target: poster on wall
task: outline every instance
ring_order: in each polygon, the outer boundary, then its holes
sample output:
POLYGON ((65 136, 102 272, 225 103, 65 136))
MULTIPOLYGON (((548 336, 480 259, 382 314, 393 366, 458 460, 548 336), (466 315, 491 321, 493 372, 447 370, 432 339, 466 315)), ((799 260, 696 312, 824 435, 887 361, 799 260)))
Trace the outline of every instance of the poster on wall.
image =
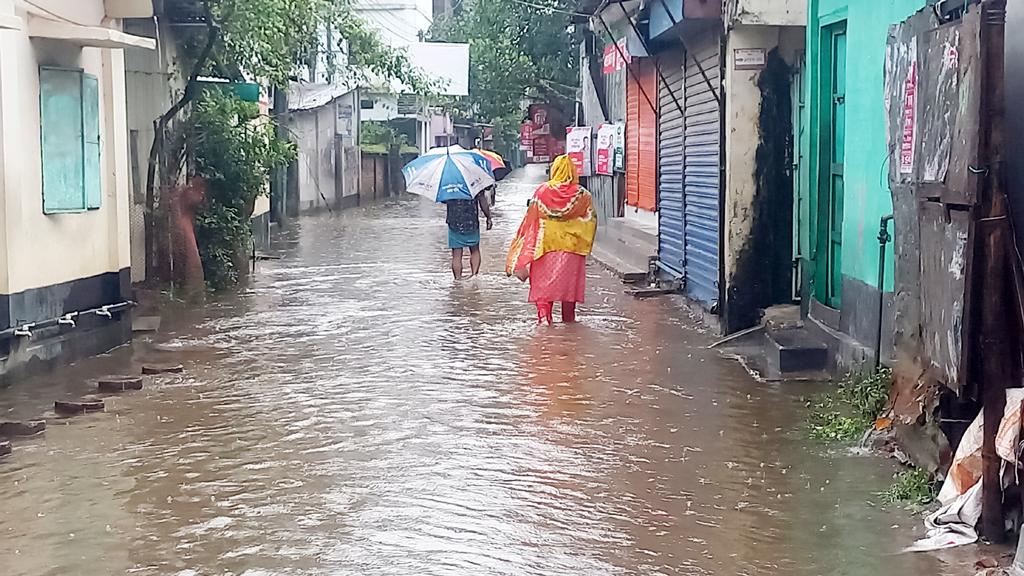
POLYGON ((532 122, 525 122, 521 125, 520 136, 520 150, 527 151, 531 151, 533 147, 532 145, 533 139, 533 126, 532 122))
POLYGON ((610 74, 625 69, 629 57, 627 49, 627 45, 626 38, 621 38, 618 43, 608 44, 604 47, 602 68, 603 74, 610 74))
POLYGON ((903 122, 903 127, 900 145, 899 166, 899 174, 904 175, 914 174, 914 160, 917 136, 916 124, 917 116, 917 101, 918 69, 916 55, 916 45, 911 46, 911 65, 904 83, 904 104, 902 112, 903 122))
POLYGON ((625 171, 625 134, 624 129, 625 127, 623 123, 614 123, 613 150, 613 171, 620 172, 625 171))
POLYGON ((353 138, 353 126, 354 108, 351 103, 343 103, 339 102, 337 105, 337 134, 343 137, 349 139, 353 138))
POLYGON ((614 142, 615 138, 615 124, 604 123, 598 126, 595 148, 595 173, 601 175, 613 175, 613 170, 614 142))
POLYGON ((532 157, 532 161, 542 163, 551 161, 549 139, 549 137, 545 135, 535 137, 532 141, 532 148, 533 152, 532 157))
POLYGON ((592 164, 590 151, 592 128, 588 126, 583 127, 570 127, 566 129, 566 153, 570 159, 575 165, 579 176, 590 176, 592 173, 592 164))

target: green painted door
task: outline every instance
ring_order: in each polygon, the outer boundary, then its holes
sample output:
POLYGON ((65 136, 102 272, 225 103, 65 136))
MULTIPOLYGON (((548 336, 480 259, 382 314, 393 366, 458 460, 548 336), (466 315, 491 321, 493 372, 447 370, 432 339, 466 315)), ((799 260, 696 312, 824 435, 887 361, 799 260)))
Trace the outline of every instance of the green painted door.
POLYGON ((806 112, 805 79, 806 56, 802 53, 796 58, 791 85, 793 144, 792 158, 793 200, 792 253, 793 270, 792 279, 792 301, 800 301, 803 289, 803 260, 807 255, 803 229, 807 221, 804 214, 807 182, 805 173, 806 167, 805 127, 804 122, 806 112))
POLYGON ((816 295, 820 301, 833 308, 839 308, 841 300, 841 279, 842 237, 844 202, 845 115, 847 36, 845 23, 841 23, 827 29, 825 37, 828 54, 828 74, 823 78, 827 84, 823 92, 829 99, 827 106, 823 106, 827 116, 827 158, 825 179, 819 181, 819 213, 822 217, 817 231, 819 251, 817 266, 816 295))

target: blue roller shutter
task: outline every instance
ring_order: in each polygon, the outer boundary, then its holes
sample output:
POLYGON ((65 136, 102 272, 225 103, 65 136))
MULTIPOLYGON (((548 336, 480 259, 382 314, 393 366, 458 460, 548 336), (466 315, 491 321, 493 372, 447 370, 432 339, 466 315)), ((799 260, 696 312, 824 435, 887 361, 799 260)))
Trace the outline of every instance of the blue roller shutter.
POLYGON ((687 55, 685 73, 684 188, 686 283, 686 294, 711 309, 719 302, 720 184, 721 112, 714 93, 722 94, 720 66, 720 45, 719 34, 706 34, 688 46, 692 52, 687 55))
POLYGON ((684 68, 682 52, 673 52, 661 57, 658 62, 665 81, 659 82, 658 171, 659 259, 661 263, 682 275, 685 269, 685 236, 683 179, 684 143, 684 116, 680 106, 684 106, 684 68))

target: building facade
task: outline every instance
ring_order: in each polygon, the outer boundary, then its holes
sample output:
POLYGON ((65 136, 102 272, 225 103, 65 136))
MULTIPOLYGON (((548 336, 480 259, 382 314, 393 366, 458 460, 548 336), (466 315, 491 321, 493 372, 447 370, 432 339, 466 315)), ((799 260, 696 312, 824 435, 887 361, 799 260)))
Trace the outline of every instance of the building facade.
POLYGON ((647 270, 644 255, 655 257, 660 276, 675 281, 711 322, 728 333, 758 324, 763 309, 791 303, 800 296, 794 268, 796 219, 794 165, 795 119, 800 101, 806 8, 804 0, 743 1, 669 0, 642 5, 628 3, 605 7, 590 18, 594 47, 586 47, 582 75, 584 120, 589 126, 601 122, 625 122, 625 159, 623 173, 592 179, 595 194, 622 202, 621 220, 612 218, 607 242, 635 269, 647 270), (603 54, 600 68, 593 60, 603 54))
POLYGON ((288 131, 297 148, 297 158, 290 169, 296 174, 291 179, 296 188, 288 193, 296 196, 300 213, 331 209, 345 209, 359 204, 359 182, 361 167, 358 145, 360 111, 358 90, 334 85, 295 84, 289 91, 288 131))
POLYGON ((9 382, 29 368, 46 367, 108 350, 130 339, 131 264, 129 218, 130 191, 124 48, 154 49, 153 41, 122 32, 120 19, 152 16, 152 3, 143 0, 17 3, 7 0, 0 4, 0 233, 0 379, 9 382))
MULTIPOLYGON (((884 78, 886 41, 890 27, 904 20, 926 5, 925 0, 899 0, 883 3, 860 0, 810 0, 807 42, 807 104, 803 121, 807 137, 800 143, 808 161, 798 202, 804 208, 799 221, 800 265, 804 284, 806 311, 810 319, 838 334, 838 363, 852 367, 872 360, 879 342, 879 325, 888 308, 877 305, 883 292, 892 294, 894 273, 892 244, 887 245, 884 264, 880 256, 878 234, 882 217, 892 214, 893 204, 887 179, 889 165, 884 78)), ((900 230, 889 229, 899 240, 900 230)))

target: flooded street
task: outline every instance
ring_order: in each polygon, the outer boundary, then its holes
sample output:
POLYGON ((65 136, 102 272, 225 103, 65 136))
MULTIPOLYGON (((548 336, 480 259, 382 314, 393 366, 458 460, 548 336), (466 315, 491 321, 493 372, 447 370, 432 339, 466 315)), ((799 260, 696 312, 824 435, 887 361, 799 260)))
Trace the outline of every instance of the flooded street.
POLYGON ((540 172, 511 176, 499 190, 494 231, 484 232, 483 275, 457 284, 449 274, 443 208, 414 198, 301 220, 243 293, 196 309, 167 309, 161 335, 0 393, 0 417, 30 418, 51 409, 53 400, 90 392, 89 379, 106 373, 129 373, 148 360, 181 362, 186 373, 150 378, 144 390, 108 399, 107 412, 51 422, 44 435, 15 443, 15 453, 0 463, 0 574, 7 576, 78 575, 411 575, 855 575, 966 574, 965 567, 947 556, 895 554, 921 532, 919 516, 883 508, 877 494, 892 480, 893 463, 808 442, 801 431, 804 395, 818 388, 757 383, 737 364, 705 348, 713 338, 691 324, 680 301, 671 297, 638 301, 623 294, 622 285, 594 264, 589 269, 588 298, 576 326, 537 327, 524 285, 503 275, 504 251, 540 172))

